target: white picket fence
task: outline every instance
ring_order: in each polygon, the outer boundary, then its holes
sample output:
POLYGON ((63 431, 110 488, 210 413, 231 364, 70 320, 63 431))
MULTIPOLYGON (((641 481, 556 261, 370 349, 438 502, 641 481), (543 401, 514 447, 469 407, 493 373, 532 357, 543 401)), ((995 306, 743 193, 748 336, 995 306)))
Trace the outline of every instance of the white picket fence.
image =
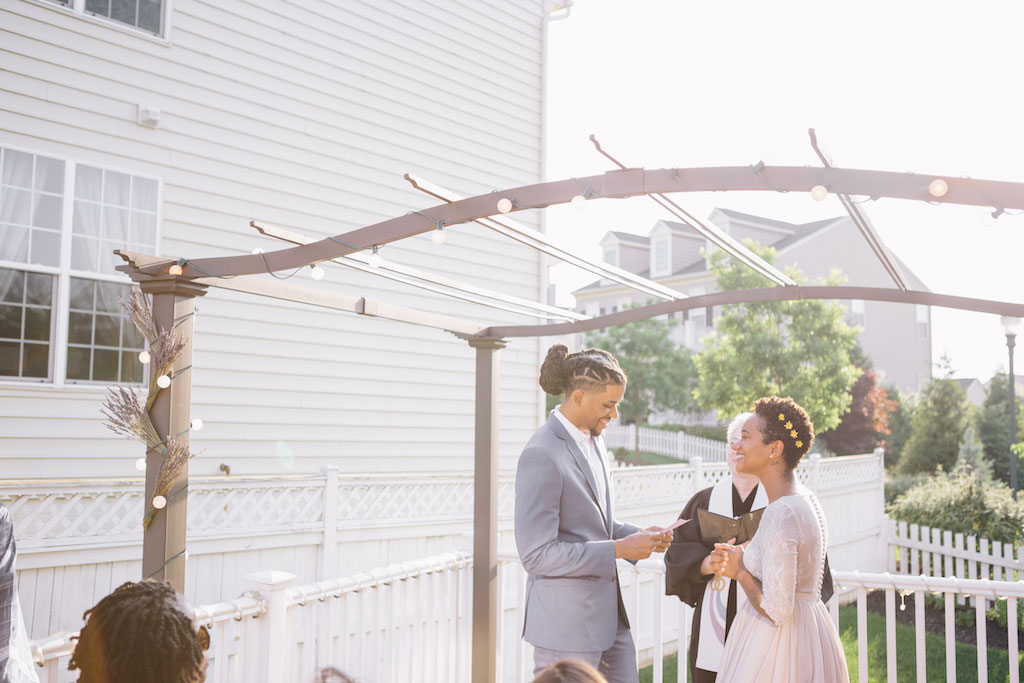
MULTIPOLYGON (((724 442, 690 435, 683 432, 674 432, 648 427, 639 427, 639 450, 655 453, 685 461, 699 457, 705 462, 724 462, 728 445, 724 442)), ((614 424, 603 431, 608 448, 623 447, 632 450, 636 450, 637 431, 635 426, 614 424)))

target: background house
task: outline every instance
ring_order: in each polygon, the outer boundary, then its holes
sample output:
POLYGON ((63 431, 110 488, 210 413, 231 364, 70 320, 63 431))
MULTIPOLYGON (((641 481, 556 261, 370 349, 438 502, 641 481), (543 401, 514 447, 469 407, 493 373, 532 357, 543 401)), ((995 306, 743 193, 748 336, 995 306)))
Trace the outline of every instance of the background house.
MULTIPOLYGON (((798 266, 810 282, 826 277, 833 268, 840 268, 851 286, 892 287, 892 281, 848 216, 799 225, 719 208, 711 213, 710 221, 738 240, 753 239, 761 245, 776 247, 778 267, 798 266)), ((917 392, 931 376, 931 324, 929 307, 855 300, 841 302, 847 309, 849 322, 862 328, 858 341, 886 383, 896 385, 903 392, 917 392)), ((692 296, 716 291, 715 280, 707 265, 713 246, 688 226, 674 221, 658 221, 645 236, 615 231, 606 233, 601 242, 604 260, 692 296)), ((613 312, 645 301, 642 295, 611 282, 600 280, 575 291, 577 310, 592 315, 613 312)), ((714 321, 720 313, 720 306, 684 312, 673 332, 677 341, 693 350, 700 350, 703 338, 714 331, 714 321)), ((927 287, 897 258, 911 288, 927 292, 927 287)))
MULTIPOLYGON (((545 1, 513 3, 280 3, 147 0, 108 4, 82 0, 0 0, 3 98, 0 114, 0 430, 0 471, 5 478, 138 476, 132 465, 141 447, 112 435, 101 423, 99 406, 110 382, 141 383, 140 341, 117 306, 126 286, 111 250, 121 247, 169 256, 200 257, 274 250, 282 244, 257 236, 247 223, 255 218, 315 237, 336 234, 439 203, 413 189, 401 177, 410 171, 464 195, 537 182, 543 177, 545 1)), ((466 344, 442 332, 213 290, 198 301, 197 333, 192 376, 194 416, 205 420, 205 430, 195 435, 194 475, 221 475, 223 464, 234 474, 312 472, 331 462, 346 471, 466 471, 472 466, 473 354, 466 344)), ((539 254, 470 224, 450 227, 442 247, 423 236, 386 247, 380 256, 536 301, 548 287, 539 254)), ((502 459, 507 469, 539 421, 543 406, 536 384, 540 342, 512 341, 503 353, 502 459)), ((293 283, 494 322, 532 319, 450 299, 329 264, 325 281, 312 282, 308 269, 294 274, 293 283)), ((538 214, 523 213, 516 218, 537 226, 538 214)))

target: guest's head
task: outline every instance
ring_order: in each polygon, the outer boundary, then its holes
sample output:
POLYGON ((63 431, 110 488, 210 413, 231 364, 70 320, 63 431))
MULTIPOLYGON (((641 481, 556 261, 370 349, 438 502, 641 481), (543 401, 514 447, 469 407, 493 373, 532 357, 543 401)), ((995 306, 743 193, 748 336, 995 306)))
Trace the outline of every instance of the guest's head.
POLYGON ((729 469, 735 478, 737 476, 743 477, 748 475, 738 474, 736 468, 736 452, 732 445, 740 440, 742 429, 747 420, 755 414, 747 411, 738 414, 730 423, 727 429, 727 443, 725 448, 727 457, 726 461, 729 469))
POLYGON ((572 423, 596 436, 618 415, 617 406, 623 397, 628 377, 611 354, 601 349, 586 349, 570 355, 565 345, 557 344, 549 349, 540 371, 540 385, 546 393, 557 396, 563 394, 562 412, 572 423))
POLYGON ((549 666, 538 673, 531 683, 607 683, 605 677, 589 664, 577 659, 563 659, 549 666))
POLYGON ((741 430, 740 438, 734 445, 737 472, 763 477, 775 465, 784 466, 783 471, 787 473, 796 468, 804 454, 808 452, 814 440, 814 429, 806 411, 791 399, 773 396, 759 399, 754 403, 754 415, 745 421, 741 430))
POLYGON ((338 669, 334 667, 325 667, 319 671, 314 683, 356 683, 354 680, 338 669))
POLYGON ((101 600, 83 615, 85 621, 69 664, 69 670, 80 670, 79 683, 201 683, 205 678, 207 664, 203 652, 209 645, 209 635, 204 628, 194 628, 192 611, 169 583, 147 581, 125 583, 101 600))

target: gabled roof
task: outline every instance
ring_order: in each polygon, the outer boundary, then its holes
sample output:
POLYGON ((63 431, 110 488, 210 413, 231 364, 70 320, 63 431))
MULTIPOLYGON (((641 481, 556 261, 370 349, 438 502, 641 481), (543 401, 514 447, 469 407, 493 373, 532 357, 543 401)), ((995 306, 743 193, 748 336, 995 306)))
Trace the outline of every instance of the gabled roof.
MULTIPOLYGON (((791 223, 762 217, 737 211, 731 209, 719 208, 714 209, 730 218, 756 224, 779 228, 785 230, 792 230, 798 227, 798 224, 791 223)), ((827 219, 831 221, 836 219, 827 219)))
POLYGON ((611 235, 621 240, 645 244, 649 244, 650 240, 648 236, 640 235, 619 231, 609 231, 607 234, 611 235))

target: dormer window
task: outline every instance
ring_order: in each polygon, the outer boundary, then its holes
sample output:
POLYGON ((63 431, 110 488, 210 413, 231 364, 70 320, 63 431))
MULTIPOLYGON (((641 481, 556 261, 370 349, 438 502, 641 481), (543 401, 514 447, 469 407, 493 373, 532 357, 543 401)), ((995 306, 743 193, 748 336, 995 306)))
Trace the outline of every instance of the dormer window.
POLYGON ((654 240, 653 247, 651 277, 660 277, 670 274, 669 262, 670 262, 669 254, 670 238, 666 236, 654 240))
POLYGON ((618 267, 618 249, 614 246, 609 246, 604 248, 603 255, 603 262, 613 266, 618 267))

